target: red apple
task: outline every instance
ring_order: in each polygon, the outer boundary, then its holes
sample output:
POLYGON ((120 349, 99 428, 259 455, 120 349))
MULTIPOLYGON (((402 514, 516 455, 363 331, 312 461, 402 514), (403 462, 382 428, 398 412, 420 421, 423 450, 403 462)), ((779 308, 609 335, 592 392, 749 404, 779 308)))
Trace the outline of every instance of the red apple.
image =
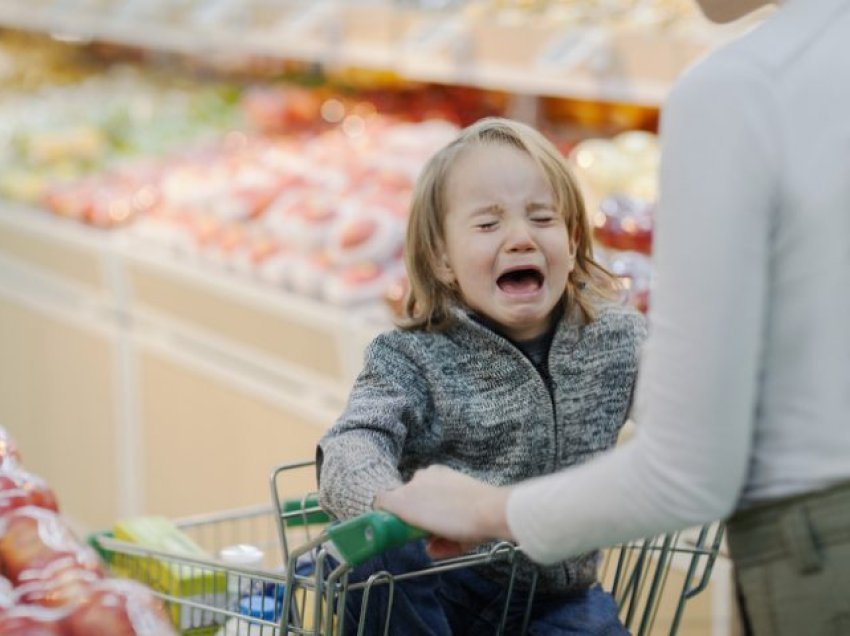
POLYGON ((32 506, 26 506, 9 512, 0 521, 0 565, 4 574, 14 583, 27 579, 26 570, 41 570, 50 563, 60 558, 67 557, 72 559, 83 569, 100 571, 101 567, 97 556, 92 549, 79 543, 69 529, 55 512, 32 506))
POLYGON ((1 516, 12 510, 31 504, 30 494, 19 487, 14 479, 5 475, 0 475, 0 516, 1 516))
POLYGON ((64 557, 55 560, 40 570, 27 570, 21 574, 18 585, 13 592, 18 603, 39 605, 47 607, 72 607, 85 600, 90 595, 93 585, 103 579, 101 572, 82 568, 73 557, 64 557))
POLYGON ((23 489, 30 494, 32 505, 57 512, 59 511, 58 502, 56 497, 53 491, 43 479, 27 472, 23 471, 19 471, 19 475, 21 476, 23 489))
POLYGON ((111 579, 96 583, 89 597, 72 612, 67 621, 68 636, 167 636, 176 634, 160 600, 146 587, 134 581, 111 579))
POLYGON ((0 516, 14 509, 28 505, 32 505, 58 512, 58 503, 53 492, 44 480, 15 466, 0 471, 0 516))

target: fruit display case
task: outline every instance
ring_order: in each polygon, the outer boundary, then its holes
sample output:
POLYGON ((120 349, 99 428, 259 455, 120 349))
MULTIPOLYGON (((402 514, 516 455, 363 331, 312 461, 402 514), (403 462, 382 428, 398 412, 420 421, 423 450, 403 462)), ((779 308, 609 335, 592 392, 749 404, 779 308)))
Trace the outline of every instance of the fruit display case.
MULTIPOLYGON (((281 93, 273 86, 245 89, 236 106, 222 99, 242 88, 199 82, 198 94, 186 89, 187 81, 153 77, 123 61, 75 82, 51 86, 49 79, 0 100, 5 112, 0 170, 4 199, 0 216, 0 320, 5 355, 0 370, 4 389, 0 416, 32 449, 32 460, 41 472, 62 486, 70 515, 90 527, 143 509, 185 513, 185 498, 197 499, 197 510, 243 505, 247 484, 284 456, 308 454, 341 409, 368 341, 391 320, 380 298, 397 271, 403 226, 397 216, 419 163, 457 127, 450 123, 417 124, 410 112, 440 110, 463 89, 437 89, 420 98, 418 92, 370 93, 369 100, 328 90, 283 90, 288 109, 269 108, 281 93), (377 116, 372 102, 408 111, 404 117, 377 116), (68 112, 79 115, 74 136, 65 133, 68 112), (245 469, 224 471, 209 458, 216 457, 245 469), (242 126, 241 112, 256 124, 252 132, 242 126), (360 158, 368 150, 374 159, 366 165, 360 158), (116 136, 113 122, 124 122, 116 136)), ((467 116, 491 105, 474 97, 467 116)))
MULTIPOLYGON (((115 519, 149 511, 172 516, 245 506, 272 464, 312 455, 317 439, 341 411, 368 342, 392 321, 386 305, 398 303, 404 280, 397 278, 404 210, 416 171, 433 147, 478 116, 504 114, 537 123, 569 157, 586 189, 605 263, 628 282, 631 301, 645 309, 649 286, 648 253, 655 191, 657 110, 676 75, 696 57, 748 26, 747 22, 716 30, 672 0, 635 3, 622 12, 602 3, 520 2, 276 2, 85 0, 14 0, 0 5, 0 25, 52 36, 0 32, 0 37, 19 38, 14 55, 0 55, 0 109, 0 306, 0 419, 29 450, 30 464, 55 485, 73 522, 85 528, 105 527, 115 519)), ((728 580, 717 580, 717 605, 725 612, 728 580)))
POLYGON ((331 68, 360 67, 390 72, 412 80, 495 88, 521 94, 560 96, 656 105, 661 103, 673 79, 698 56, 746 28, 747 22, 725 27, 712 26, 685 0, 602 3, 586 0, 571 2, 552 0, 471 0, 467 2, 310 1, 230 0, 13 0, 0 6, 0 24, 36 31, 65 33, 72 37, 132 44, 139 47, 215 57, 265 56, 318 63, 331 68))
POLYGON ((116 519, 148 511, 173 516, 245 506, 272 464, 312 455, 317 439, 341 411, 369 340, 392 323, 386 300, 398 303, 402 282, 398 270, 404 210, 416 172, 426 156, 460 126, 489 113, 535 121, 569 156, 590 196, 598 240, 611 248, 605 263, 630 282, 634 303, 646 303, 656 149, 650 132, 671 82, 693 59, 749 25, 713 28, 672 0, 614 5, 592 2, 340 2, 65 0, 11 0, 0 5, 0 26, 53 35, 41 38, 55 54, 42 54, 22 32, 0 34, 22 39, 13 55, 0 54, 1 111, 0 138, 0 419, 29 450, 30 464, 60 491, 68 516, 84 528, 104 527, 116 519), (611 137, 633 127, 641 133, 578 144, 588 136, 611 137), (169 78, 152 69, 176 68, 169 78), (276 80, 294 74, 297 85, 276 80), (102 65, 103 54, 119 62, 102 65))
POLYGON ((283 455, 308 453, 341 408, 365 346, 383 325, 367 312, 343 311, 309 299, 286 294, 236 276, 138 248, 129 237, 108 234, 7 204, 0 219, 3 252, 0 256, 0 321, 5 354, 0 370, 4 387, 2 419, 31 450, 32 463, 62 490, 70 515, 86 526, 141 510, 178 510, 191 497, 207 508, 225 499, 235 505, 244 504, 245 488, 283 455))

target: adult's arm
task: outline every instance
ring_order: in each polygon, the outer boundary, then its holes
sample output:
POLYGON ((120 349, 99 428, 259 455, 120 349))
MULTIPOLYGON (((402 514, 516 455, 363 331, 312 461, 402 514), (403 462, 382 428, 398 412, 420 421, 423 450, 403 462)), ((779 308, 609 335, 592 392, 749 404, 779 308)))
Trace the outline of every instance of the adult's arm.
POLYGON ((637 433, 632 441, 582 466, 516 486, 507 499, 507 521, 514 539, 536 560, 549 563, 595 547, 672 530, 726 516, 735 506, 746 477, 758 399, 763 324, 768 290, 769 239, 778 193, 776 182, 781 148, 771 87, 759 68, 728 54, 712 59, 690 71, 674 90, 663 111, 661 195, 654 250, 654 266, 649 337, 640 368, 636 398, 637 433))
POLYGON ((661 197, 656 236, 650 331, 639 374, 635 410, 638 431, 632 441, 580 466, 508 488, 495 488, 438 465, 417 473, 410 483, 381 497, 377 504, 445 539, 432 546, 435 555, 450 555, 464 545, 492 538, 515 539, 533 559, 548 564, 595 548, 721 518, 733 509, 745 480, 757 408, 762 336, 768 285, 769 237, 777 194, 776 177, 781 149, 771 89, 761 71, 743 59, 716 56, 691 71, 676 87, 663 111, 661 197))

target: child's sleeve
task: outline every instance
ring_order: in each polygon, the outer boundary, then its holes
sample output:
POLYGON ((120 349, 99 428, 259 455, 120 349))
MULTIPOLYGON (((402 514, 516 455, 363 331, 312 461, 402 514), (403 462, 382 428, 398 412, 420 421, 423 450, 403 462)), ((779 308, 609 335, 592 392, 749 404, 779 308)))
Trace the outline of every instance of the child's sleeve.
POLYGON ((427 387, 422 374, 410 356, 398 347, 399 332, 391 332, 378 337, 367 349, 364 367, 354 385, 345 410, 335 424, 321 439, 317 450, 320 504, 328 511, 340 518, 349 518, 370 510, 375 494, 400 486, 402 482, 398 467, 408 434, 423 423, 429 398, 427 387))
MULTIPOLYGON (((634 346, 633 354, 636 362, 639 362, 643 347, 648 334, 648 329, 646 320, 644 316, 635 312, 632 316, 632 322, 631 335, 634 346)), ((623 425, 633 414, 637 372, 635 370, 635 376, 632 381, 632 385, 630 393, 629 401, 623 421, 623 425)))

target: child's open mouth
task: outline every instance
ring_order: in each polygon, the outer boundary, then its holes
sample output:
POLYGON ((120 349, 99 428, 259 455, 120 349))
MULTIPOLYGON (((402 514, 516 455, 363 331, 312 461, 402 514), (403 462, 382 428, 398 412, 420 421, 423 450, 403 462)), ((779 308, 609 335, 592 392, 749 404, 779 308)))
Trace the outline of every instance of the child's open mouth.
POLYGON ((499 276, 497 283, 498 287, 504 292, 511 295, 522 295, 531 294, 538 291, 542 286, 544 279, 543 273, 534 268, 520 268, 509 271, 499 276))

